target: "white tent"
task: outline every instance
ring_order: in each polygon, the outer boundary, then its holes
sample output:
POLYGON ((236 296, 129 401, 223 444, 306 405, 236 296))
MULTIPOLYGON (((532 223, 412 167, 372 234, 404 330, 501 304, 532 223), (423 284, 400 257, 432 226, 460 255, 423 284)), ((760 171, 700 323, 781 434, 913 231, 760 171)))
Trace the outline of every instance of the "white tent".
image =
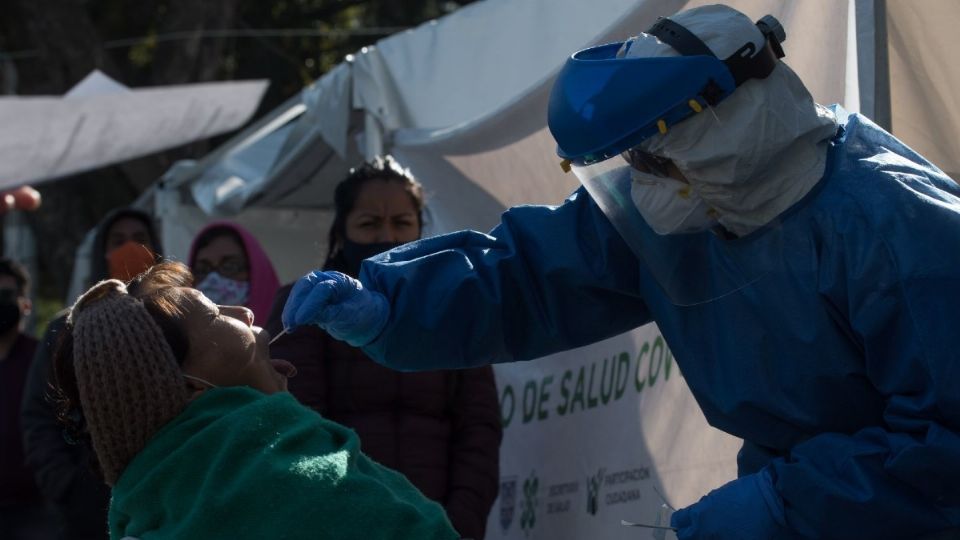
MULTIPOLYGON (((259 236, 285 282, 320 263, 333 187, 361 157, 389 150, 419 178, 430 195, 432 234, 468 227, 485 231, 496 224, 501 210, 522 203, 557 204, 576 187, 576 178, 562 173, 546 123, 546 105, 552 80, 570 52, 592 44, 622 39, 648 27, 657 17, 705 3, 694 0, 486 0, 362 50, 275 111, 202 160, 178 165, 141 202, 157 209, 168 253, 184 259, 193 233, 212 216, 231 216, 259 236)), ((514 518, 514 508, 539 514, 536 537, 626 538, 618 519, 651 522, 658 507, 650 487, 650 470, 673 505, 687 504, 732 476, 736 440, 707 429, 693 401, 676 375, 668 385, 672 359, 653 326, 593 346, 522 365, 497 367, 504 416, 516 414, 503 444, 501 496, 492 516, 488 537, 529 538, 533 525, 514 518), (624 360, 637 393, 615 404, 537 423, 540 411, 528 422, 528 402, 538 408, 559 398, 557 385, 605 377, 610 364, 610 380, 619 382, 624 360), (545 482, 539 498, 519 493, 518 481, 528 488, 545 482), (601 483, 582 483, 591 474, 601 483)), ((876 119, 955 177, 960 179, 960 115, 955 90, 960 84, 960 67, 949 57, 960 45, 960 4, 952 0, 848 0, 728 0, 729 4, 757 19, 771 12, 787 30, 786 62, 802 77, 819 103, 841 103, 876 119)))
POLYGON ((130 89, 98 72, 94 71, 62 97, 40 96, 0 96, 0 188, 45 181, 131 159, 230 131, 245 123, 255 111, 267 86, 267 81, 247 81, 130 89))

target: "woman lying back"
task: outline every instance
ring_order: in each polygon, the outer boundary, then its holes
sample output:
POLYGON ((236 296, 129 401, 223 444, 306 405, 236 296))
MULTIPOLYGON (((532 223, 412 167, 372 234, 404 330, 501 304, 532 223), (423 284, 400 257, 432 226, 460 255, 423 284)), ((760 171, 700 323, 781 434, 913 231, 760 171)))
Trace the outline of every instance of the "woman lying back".
POLYGON ((457 539, 441 507, 423 496, 404 477, 374 462, 361 453, 355 433, 318 415, 286 393, 286 377, 293 375, 290 363, 268 358, 268 333, 253 325, 253 314, 245 307, 217 306, 191 287, 193 277, 182 264, 163 262, 126 284, 116 280, 101 281, 79 298, 69 317, 70 328, 56 353, 57 378, 67 409, 79 407, 106 482, 113 488, 108 521, 111 538, 203 539, 228 538, 344 539, 361 538, 457 539))

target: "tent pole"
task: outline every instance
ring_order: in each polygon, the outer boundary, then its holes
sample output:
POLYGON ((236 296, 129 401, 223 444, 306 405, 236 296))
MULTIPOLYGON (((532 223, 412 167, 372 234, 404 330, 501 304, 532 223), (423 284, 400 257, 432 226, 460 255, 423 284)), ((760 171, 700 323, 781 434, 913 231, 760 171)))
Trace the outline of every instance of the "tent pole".
POLYGON ((372 114, 367 111, 365 115, 364 132, 364 157, 367 162, 378 156, 383 155, 385 148, 382 123, 372 114))
POLYGON ((889 132, 892 128, 889 61, 886 0, 855 0, 858 68, 858 76, 860 91, 860 111, 889 132))
POLYGON ((887 15, 886 0, 876 0, 874 13, 875 35, 875 78, 876 82, 875 95, 875 122, 889 132, 892 132, 891 99, 887 15))

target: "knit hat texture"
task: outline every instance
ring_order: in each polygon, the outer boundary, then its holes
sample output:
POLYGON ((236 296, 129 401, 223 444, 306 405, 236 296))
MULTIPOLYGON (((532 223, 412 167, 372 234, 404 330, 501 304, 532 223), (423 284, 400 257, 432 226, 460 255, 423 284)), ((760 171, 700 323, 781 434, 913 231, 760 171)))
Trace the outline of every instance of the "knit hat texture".
POLYGON ((78 299, 71 311, 70 320, 73 326, 74 365, 82 409, 107 484, 113 486, 129 463, 145 446, 148 440, 164 425, 183 411, 188 402, 189 394, 173 352, 159 327, 140 300, 128 294, 126 286, 118 280, 105 280, 94 286, 78 299))

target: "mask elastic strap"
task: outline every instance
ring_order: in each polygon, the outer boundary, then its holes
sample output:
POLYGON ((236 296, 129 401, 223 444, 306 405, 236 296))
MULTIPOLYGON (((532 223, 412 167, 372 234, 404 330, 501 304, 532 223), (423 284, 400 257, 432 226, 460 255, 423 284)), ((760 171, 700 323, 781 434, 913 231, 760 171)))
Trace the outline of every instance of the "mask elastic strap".
POLYGON ((219 386, 212 383, 204 379, 184 373, 181 374, 184 378, 205 384, 213 388, 219 388, 219 386))

